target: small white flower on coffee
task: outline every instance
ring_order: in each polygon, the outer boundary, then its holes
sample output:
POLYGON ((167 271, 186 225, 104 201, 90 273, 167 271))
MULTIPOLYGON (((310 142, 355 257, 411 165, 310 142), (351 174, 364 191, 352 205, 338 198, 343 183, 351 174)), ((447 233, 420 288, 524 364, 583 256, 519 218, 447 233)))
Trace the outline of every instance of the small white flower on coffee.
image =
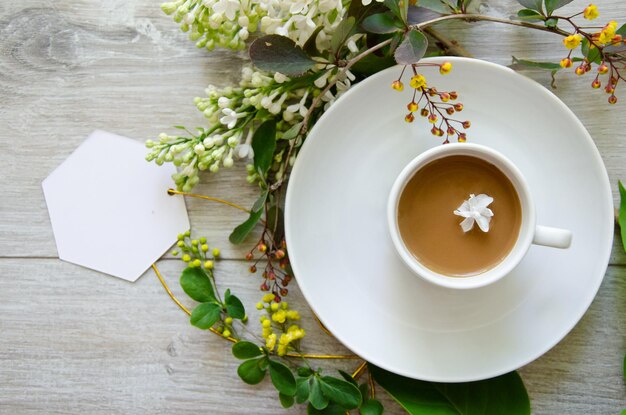
POLYGON ((473 195, 475 194, 471 194, 468 200, 464 201, 460 207, 454 211, 454 214, 466 218, 459 224, 465 233, 469 231, 473 228, 475 221, 483 232, 488 232, 491 219, 494 214, 487 206, 493 202, 493 198, 485 194, 473 195))

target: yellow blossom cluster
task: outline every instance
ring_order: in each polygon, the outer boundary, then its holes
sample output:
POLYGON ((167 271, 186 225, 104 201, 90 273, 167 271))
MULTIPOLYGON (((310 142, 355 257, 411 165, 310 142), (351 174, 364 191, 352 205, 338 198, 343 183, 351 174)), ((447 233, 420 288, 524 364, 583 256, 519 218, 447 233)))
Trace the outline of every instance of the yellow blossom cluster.
POLYGON ((617 21, 610 21, 597 35, 599 43, 606 45, 606 44, 610 44, 618 40, 621 40, 621 36, 617 39, 615 39, 616 35, 617 25, 617 21))
POLYGON ((593 4, 590 4, 584 9, 583 14, 584 18, 588 20, 593 20, 600 16, 599 15, 599 14, 597 6, 593 4))
POLYGON ((563 43, 567 49, 574 49, 576 48, 580 45, 583 38, 580 34, 576 33, 568 36, 563 39, 563 43))
POLYGON ((276 353, 280 356, 285 355, 292 343, 303 338, 307 332, 293 322, 300 320, 300 315, 298 311, 289 309, 288 303, 283 301, 279 303, 273 301, 275 297, 273 294, 265 294, 262 298, 261 302, 257 303, 256 308, 260 310, 266 309, 267 314, 260 317, 262 329, 262 335, 266 342, 266 347, 271 353, 276 347, 276 353), (274 329, 282 331, 279 337, 274 329))

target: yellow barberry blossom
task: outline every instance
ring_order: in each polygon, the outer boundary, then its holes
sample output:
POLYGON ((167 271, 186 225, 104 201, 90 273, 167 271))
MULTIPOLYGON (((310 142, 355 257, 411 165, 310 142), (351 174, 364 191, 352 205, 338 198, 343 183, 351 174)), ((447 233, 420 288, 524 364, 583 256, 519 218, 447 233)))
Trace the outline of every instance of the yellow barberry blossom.
POLYGON ((573 49, 577 48, 580 44, 582 40, 582 35, 581 35, 577 33, 576 34, 570 35, 563 39, 563 43, 567 49, 573 49))
POLYGON ((265 294, 262 298, 262 301, 266 303, 270 303, 274 298, 275 297, 274 294, 273 294, 267 293, 269 294, 265 294))
POLYGON ((287 314, 287 318, 291 320, 298 320, 301 318, 298 311, 294 310, 290 310, 286 312, 287 314))
POLYGON ((262 325, 263 328, 269 328, 271 325, 271 321, 267 318, 263 320, 262 325))
POLYGON ((291 342, 299 340, 303 338, 306 334, 305 330, 296 325, 291 325, 286 333, 282 333, 278 341, 278 346, 277 351, 278 355, 284 355, 287 351, 288 347, 291 342))
POLYGON ((270 309, 273 311, 277 311, 279 308, 280 307, 278 303, 273 303, 270 305, 270 309))
POLYGON ((279 310, 272 314, 272 320, 279 323, 284 323, 287 317, 287 315, 285 311, 283 310, 279 310))
POLYGON ((617 22, 615 21, 610 21, 603 29, 600 33, 599 36, 598 41, 603 44, 609 44, 613 41, 612 40, 616 33, 617 27, 617 22))
POLYGON ((440 73, 443 75, 450 73, 450 72, 452 69, 452 64, 449 62, 444 62, 444 63, 440 65, 440 73))
POLYGON ((599 14, 597 6, 593 4, 590 4, 584 9, 583 14, 584 18, 588 20, 592 20, 597 18, 598 16, 599 18, 599 14))
POLYGON ((392 82, 392 88, 397 91, 402 91, 404 87, 402 82, 400 80, 396 80, 392 82))
POLYGON ((426 80, 424 76, 420 74, 416 74, 411 78, 410 82, 410 86, 415 89, 418 89, 423 88, 427 86, 426 80))
POLYGON ((277 338, 276 334, 273 333, 267 337, 266 340, 266 346, 269 351, 273 351, 274 348, 276 344, 277 338))

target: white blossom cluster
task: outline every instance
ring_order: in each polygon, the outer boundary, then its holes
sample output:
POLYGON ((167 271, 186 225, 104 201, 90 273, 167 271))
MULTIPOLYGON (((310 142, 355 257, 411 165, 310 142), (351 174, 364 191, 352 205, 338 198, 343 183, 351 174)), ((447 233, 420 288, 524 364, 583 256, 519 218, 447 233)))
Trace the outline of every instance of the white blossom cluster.
POLYGON ((340 0, 177 0, 161 4, 162 10, 169 15, 173 15, 174 20, 179 23, 182 31, 189 32, 190 38, 195 41, 198 47, 205 47, 210 50, 216 47, 222 47, 236 50, 245 49, 245 42, 251 33, 258 31, 264 34, 276 34, 289 37, 298 44, 302 46, 318 27, 322 28, 316 38, 316 44, 319 50, 328 49, 331 36, 347 10, 340 0))
MULTIPOLYGON (((180 190, 189 191, 199 180, 198 175, 199 171, 208 170, 214 173, 218 171, 220 166, 231 167, 236 159, 253 160, 252 138, 256 127, 262 122, 271 118, 277 120, 277 139, 281 139, 288 130, 302 122, 309 110, 315 98, 328 83, 336 80, 340 72, 336 66, 320 64, 315 70, 301 77, 292 79, 280 73, 270 74, 254 70, 248 66, 242 68, 242 78, 238 87, 218 88, 212 85, 206 88, 206 98, 195 98, 195 104, 208 120, 210 128, 200 129, 197 135, 187 131, 189 136, 170 135, 163 133, 159 135, 158 141, 148 140, 145 145, 151 150, 145 159, 161 164, 171 162, 181 169, 172 177, 180 190)), ((321 99, 326 108, 351 86, 354 77, 348 70, 321 99)), ((285 163, 283 151, 275 154, 275 166, 273 170, 276 178, 282 177, 287 164, 295 162, 295 154, 285 163)), ((259 179, 253 168, 248 165, 248 182, 253 183, 259 179)), ((298 139, 297 145, 301 145, 301 139, 298 139)))

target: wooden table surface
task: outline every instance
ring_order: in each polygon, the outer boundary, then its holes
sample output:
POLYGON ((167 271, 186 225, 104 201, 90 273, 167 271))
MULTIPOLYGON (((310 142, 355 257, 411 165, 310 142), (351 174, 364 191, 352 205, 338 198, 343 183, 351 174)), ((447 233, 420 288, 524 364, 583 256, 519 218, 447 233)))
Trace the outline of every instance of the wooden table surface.
MULTIPOLYGON (((190 413, 235 414, 305 413, 303 408, 281 409, 271 384, 249 387, 237 379, 236 364, 223 340, 189 326, 187 317, 169 299, 151 270, 133 285, 59 260, 41 188, 41 181, 75 149, 93 129, 103 129, 143 141, 178 124, 203 125, 203 119, 191 101, 210 83, 225 85, 236 83, 246 53, 198 50, 160 10, 158 0, 24 0, 17 2, 0 2, 0 163, 5 171, 0 204, 0 414, 185 414, 190 413)), ((520 370, 529 392, 535 414, 616 414, 626 407, 622 362, 626 346, 626 260, 617 231, 610 264, 597 298, 575 329, 551 351, 520 370)), ((559 74, 556 94, 575 112, 594 138, 609 173, 614 199, 618 203, 617 179, 626 180, 626 88, 620 88, 618 105, 609 108, 604 93, 590 90, 587 81, 570 74, 559 74)), ((507 65, 513 55, 530 59, 557 58, 563 54, 560 37, 486 23, 472 25, 452 23, 438 27, 457 38, 476 57, 507 65)), ((193 228, 223 250, 224 258, 217 266, 218 278, 227 279, 247 304, 254 304, 260 294, 246 271, 242 250, 228 244, 227 234, 243 217, 229 208, 193 199, 186 200, 193 228)), ((246 184, 242 166, 204 179, 196 190, 247 206, 255 199, 255 188, 246 184)), ((307 349, 333 353, 348 352, 336 341, 323 333, 308 315, 303 324, 308 330, 307 349)), ((600 0, 601 21, 626 19, 626 4, 621 0, 600 0)), ((174 292, 184 299, 177 283, 181 263, 165 258, 158 263, 174 292)), ((486 12, 505 17, 518 7, 512 0, 492 1, 486 12)), ((528 75, 549 88, 549 75, 531 71, 528 75)), ((403 414, 403 410, 383 396, 388 414, 403 414)), ((290 301, 305 310, 305 302, 294 287, 290 301)), ((357 361, 329 364, 351 370, 357 361)), ((582 9, 587 2, 577 1, 568 7, 582 9)))

